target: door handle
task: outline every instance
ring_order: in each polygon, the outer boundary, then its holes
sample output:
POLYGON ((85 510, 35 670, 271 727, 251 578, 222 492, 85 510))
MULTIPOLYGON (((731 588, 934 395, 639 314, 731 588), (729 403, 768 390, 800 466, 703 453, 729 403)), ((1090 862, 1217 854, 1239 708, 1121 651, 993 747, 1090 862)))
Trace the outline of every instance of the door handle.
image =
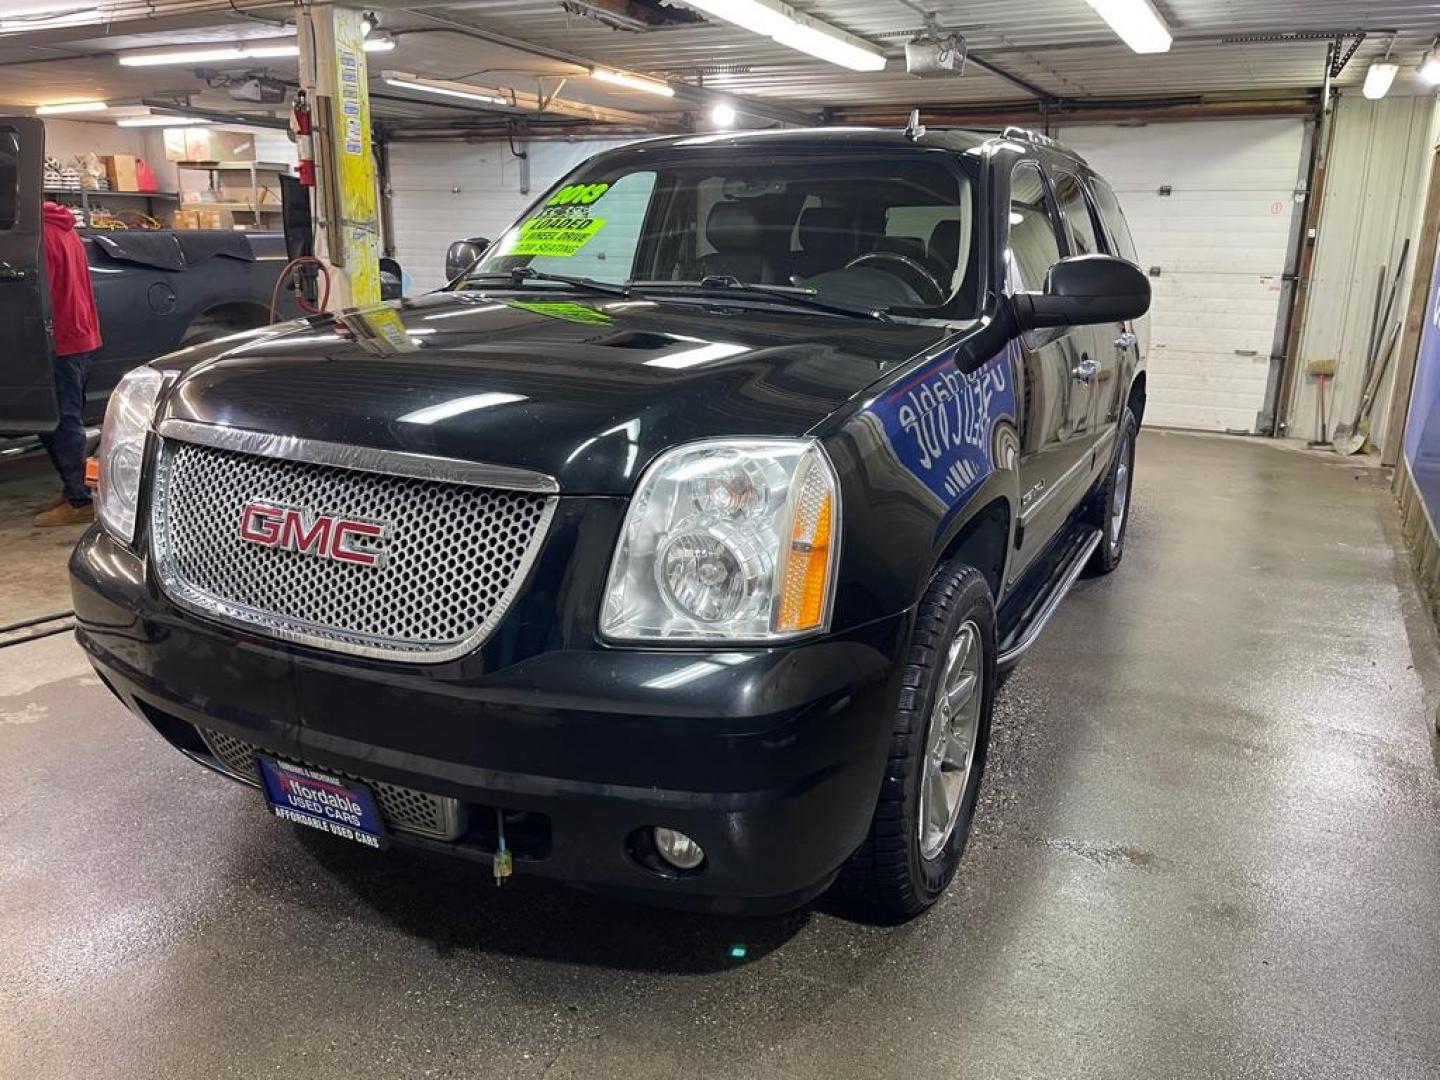
POLYGON ((1080 360, 1072 370, 1073 377, 1079 381, 1087 384, 1095 378, 1101 366, 1087 354, 1082 354, 1080 360))
POLYGON ((1137 344, 1137 338, 1134 333, 1127 331, 1122 333, 1115 339, 1114 344, 1117 349, 1127 350, 1133 347, 1137 344))

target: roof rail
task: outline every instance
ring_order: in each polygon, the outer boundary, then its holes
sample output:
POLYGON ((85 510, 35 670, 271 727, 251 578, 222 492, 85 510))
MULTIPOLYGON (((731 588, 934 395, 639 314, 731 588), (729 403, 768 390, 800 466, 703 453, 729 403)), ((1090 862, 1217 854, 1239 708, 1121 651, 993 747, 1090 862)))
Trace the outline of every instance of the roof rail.
POLYGON ((1026 141, 1049 148, 1068 155, 1084 163, 1084 158, 1066 145, 1055 139, 1030 129, 1015 125, 1010 125, 1003 130, 1003 137, 1026 141))

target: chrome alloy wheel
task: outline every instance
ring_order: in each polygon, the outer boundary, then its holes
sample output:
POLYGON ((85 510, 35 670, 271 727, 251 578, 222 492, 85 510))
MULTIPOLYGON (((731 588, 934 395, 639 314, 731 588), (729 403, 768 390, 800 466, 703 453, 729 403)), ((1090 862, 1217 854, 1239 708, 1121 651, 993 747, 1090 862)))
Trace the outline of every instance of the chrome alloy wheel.
POLYGON ((941 853, 955 830, 973 764, 983 699, 983 644, 978 625, 969 620, 960 627, 950 645, 928 725, 921 775, 918 821, 918 832, 921 856, 928 861, 941 853))
POLYGON ((1112 549, 1117 548, 1120 543, 1125 523, 1130 487, 1130 473, 1132 454, 1132 442, 1127 434, 1121 453, 1115 474, 1108 526, 1108 541, 1112 549))

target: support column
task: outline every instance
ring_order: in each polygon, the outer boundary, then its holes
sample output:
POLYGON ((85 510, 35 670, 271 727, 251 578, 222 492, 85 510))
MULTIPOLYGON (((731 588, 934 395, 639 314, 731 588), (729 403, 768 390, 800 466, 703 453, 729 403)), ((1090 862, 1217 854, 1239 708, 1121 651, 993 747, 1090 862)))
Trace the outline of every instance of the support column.
POLYGON ((330 312, 380 301, 380 226, 375 167, 372 149, 367 73, 360 10, 321 3, 308 4, 297 2, 301 85, 310 100, 314 123, 316 174, 314 211, 316 255, 331 269, 330 312))

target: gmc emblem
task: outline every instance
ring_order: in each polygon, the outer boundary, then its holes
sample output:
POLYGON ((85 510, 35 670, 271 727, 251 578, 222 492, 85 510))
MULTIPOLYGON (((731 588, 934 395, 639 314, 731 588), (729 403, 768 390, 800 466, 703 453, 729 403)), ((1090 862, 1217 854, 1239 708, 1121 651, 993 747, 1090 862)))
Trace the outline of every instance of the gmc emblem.
POLYGON ((243 506, 239 526, 239 537, 248 543, 367 566, 384 565, 386 554, 382 547, 356 547, 356 541, 377 541, 385 537, 388 528, 383 524, 325 515, 315 515, 305 510, 257 500, 243 506))

